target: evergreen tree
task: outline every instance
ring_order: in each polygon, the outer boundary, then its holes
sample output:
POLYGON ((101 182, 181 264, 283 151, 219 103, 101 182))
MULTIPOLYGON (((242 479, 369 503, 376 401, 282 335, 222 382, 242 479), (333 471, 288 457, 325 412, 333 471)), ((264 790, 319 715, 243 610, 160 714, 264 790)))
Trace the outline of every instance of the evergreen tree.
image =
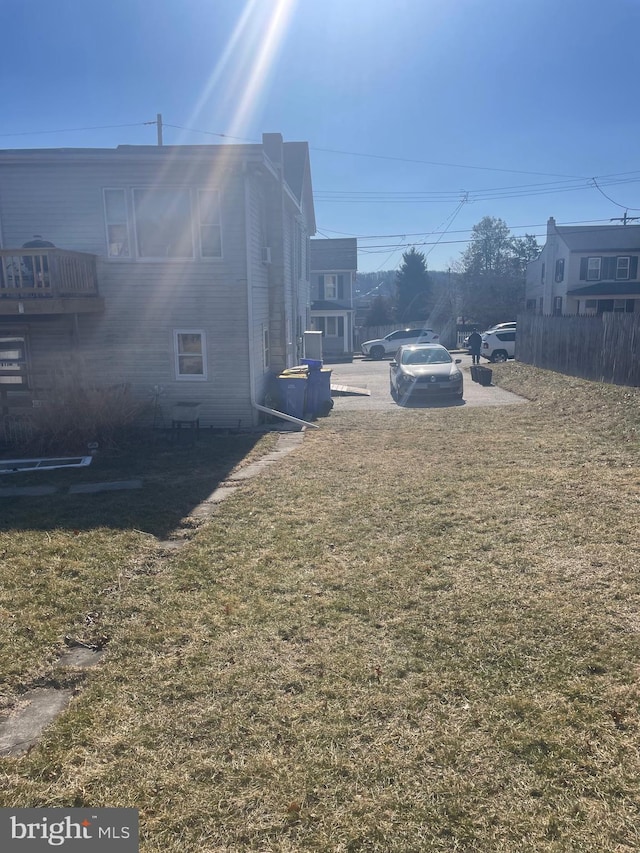
POLYGON ((396 307, 398 321, 402 323, 427 319, 431 308, 432 296, 432 288, 424 254, 413 249, 403 254, 403 260, 396 275, 396 307))
POLYGON ((380 326, 392 324, 394 322, 393 313, 393 308, 390 300, 381 295, 377 295, 373 301, 365 317, 364 326, 380 326))

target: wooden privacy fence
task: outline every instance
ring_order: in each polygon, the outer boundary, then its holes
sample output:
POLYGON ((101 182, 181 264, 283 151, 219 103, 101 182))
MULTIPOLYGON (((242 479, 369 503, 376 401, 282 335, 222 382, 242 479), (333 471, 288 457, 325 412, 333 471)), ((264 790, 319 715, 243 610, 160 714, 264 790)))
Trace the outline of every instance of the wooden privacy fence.
POLYGON ((516 356, 517 360, 539 367, 591 380, 614 384, 633 386, 640 386, 640 314, 606 313, 600 316, 561 316, 519 315, 517 321, 516 356))

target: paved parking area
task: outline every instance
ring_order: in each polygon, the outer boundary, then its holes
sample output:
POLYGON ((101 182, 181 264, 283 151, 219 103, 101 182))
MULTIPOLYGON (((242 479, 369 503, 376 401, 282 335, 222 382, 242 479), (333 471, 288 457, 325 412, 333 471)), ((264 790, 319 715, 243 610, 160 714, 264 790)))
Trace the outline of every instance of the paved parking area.
MULTIPOLYGON (((389 392, 389 358, 378 361, 356 357, 352 363, 325 365, 332 368, 331 383, 364 388, 370 391, 370 396, 338 396, 334 398, 334 411, 397 411, 403 408, 394 402, 389 392)), ((520 404, 526 402, 524 398, 493 385, 486 387, 472 381, 469 369, 471 364, 471 355, 465 354, 452 354, 455 359, 460 358, 464 377, 464 397, 462 401, 434 401, 410 403, 404 408, 426 408, 441 407, 454 408, 474 406, 494 406, 520 404)), ((489 364, 484 359, 482 364, 489 364)))

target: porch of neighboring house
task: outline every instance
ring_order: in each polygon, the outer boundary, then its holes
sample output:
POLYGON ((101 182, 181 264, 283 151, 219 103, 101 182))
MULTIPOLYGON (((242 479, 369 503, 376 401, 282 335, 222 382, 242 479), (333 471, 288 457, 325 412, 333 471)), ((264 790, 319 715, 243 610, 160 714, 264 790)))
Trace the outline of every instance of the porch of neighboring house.
POLYGON ((315 301, 312 305, 310 320, 311 330, 322 332, 322 343, 323 359, 328 360, 351 360, 353 355, 353 310, 338 306, 334 303, 324 305, 315 301))

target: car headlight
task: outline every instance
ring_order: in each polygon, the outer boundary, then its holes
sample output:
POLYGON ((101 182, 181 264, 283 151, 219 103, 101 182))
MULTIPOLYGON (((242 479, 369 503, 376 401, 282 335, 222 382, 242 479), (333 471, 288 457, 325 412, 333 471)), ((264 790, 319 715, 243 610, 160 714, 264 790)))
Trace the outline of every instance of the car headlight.
POLYGON ((460 371, 455 371, 449 375, 449 380, 452 381, 457 381, 461 379, 462 377, 462 373, 461 375, 460 371))

